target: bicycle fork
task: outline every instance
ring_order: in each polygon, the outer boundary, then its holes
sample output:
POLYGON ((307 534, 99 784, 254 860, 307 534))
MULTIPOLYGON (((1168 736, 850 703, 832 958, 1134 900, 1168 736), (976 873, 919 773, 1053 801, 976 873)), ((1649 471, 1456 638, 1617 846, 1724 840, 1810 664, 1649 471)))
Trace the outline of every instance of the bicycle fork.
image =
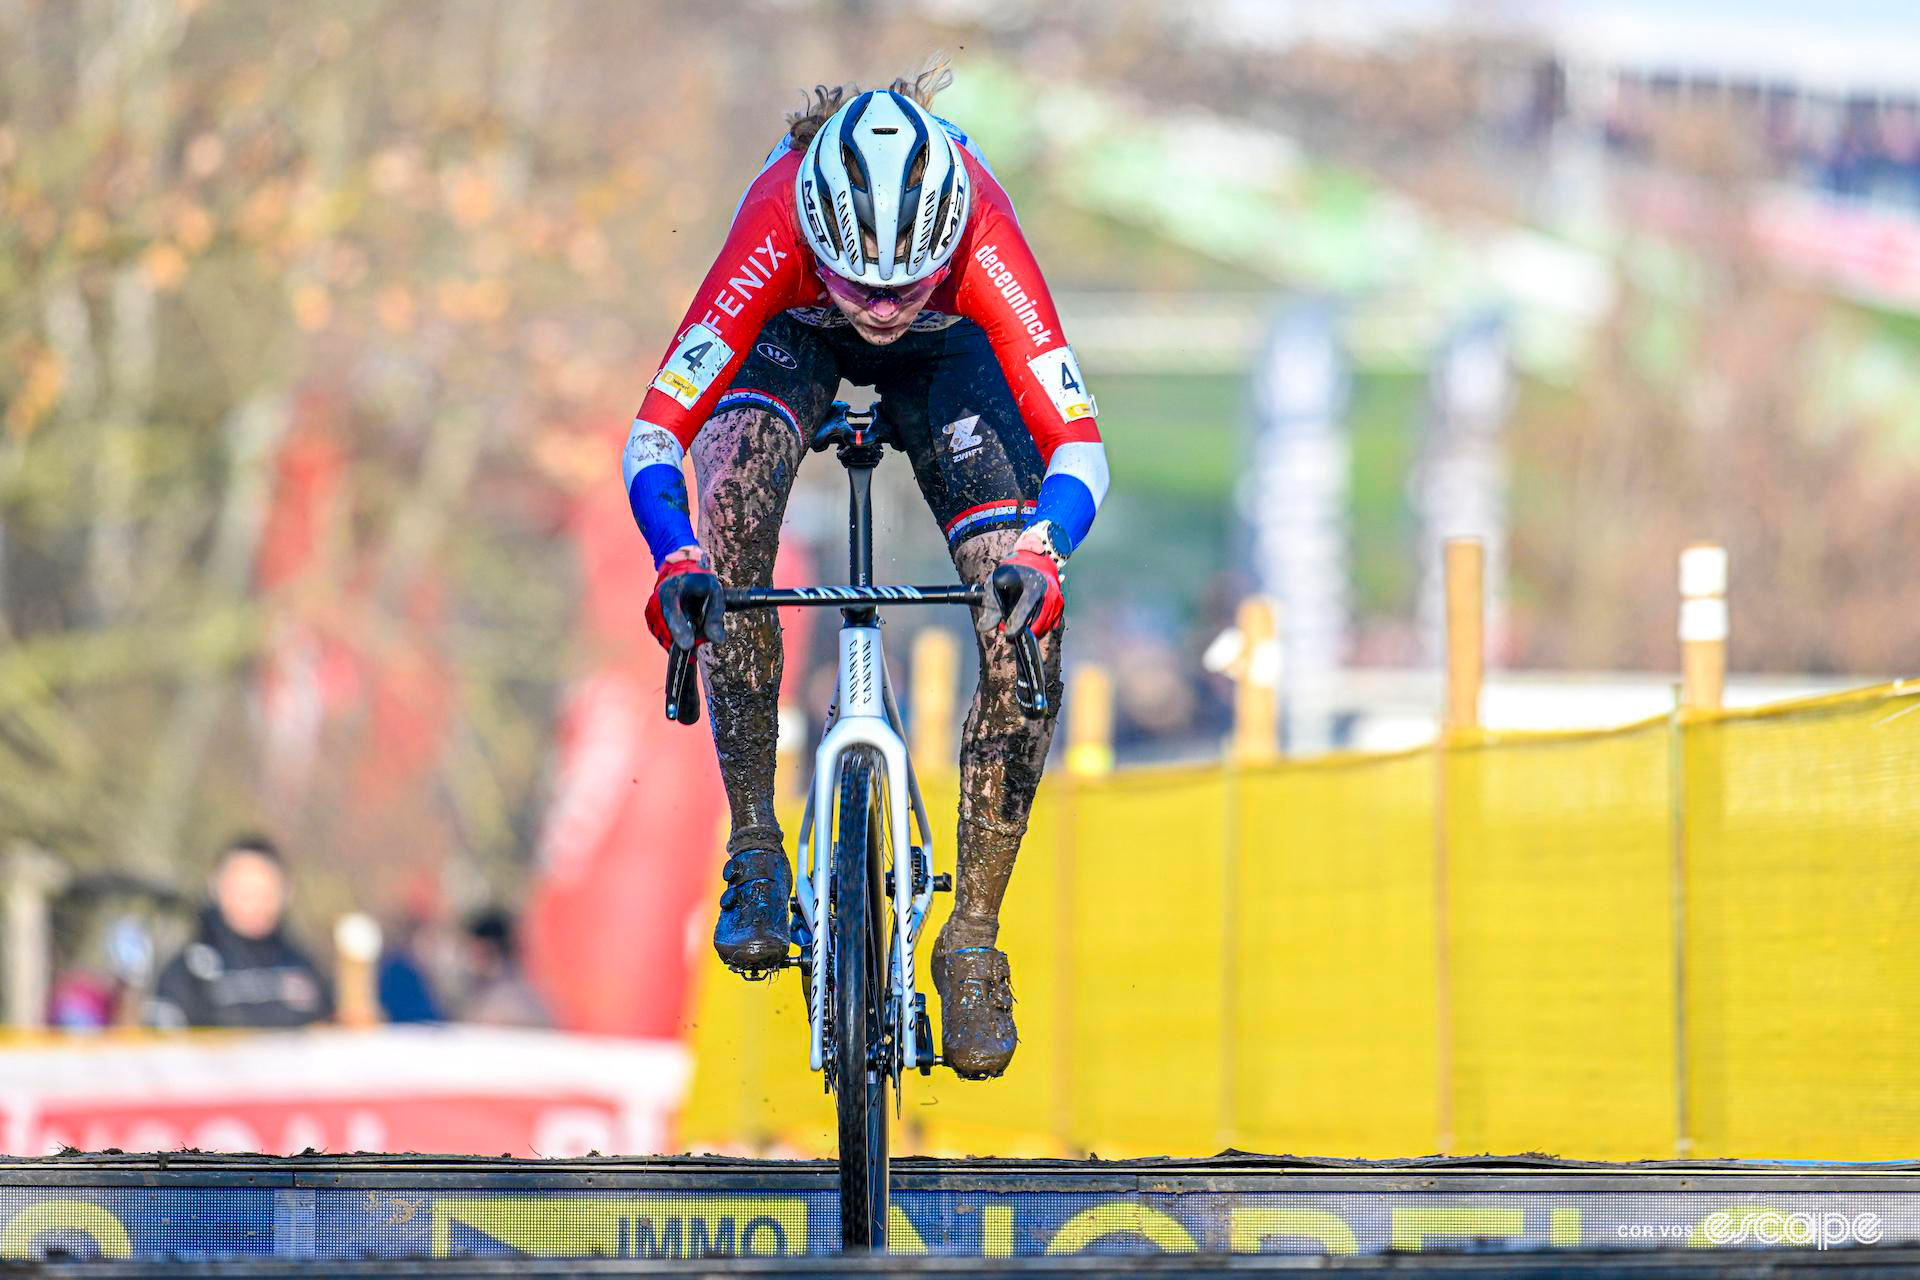
POLYGON ((887 818, 895 866, 888 873, 887 897, 893 908, 889 1011, 898 1050, 889 1072, 932 1066, 933 1045, 920 1043, 923 1013, 914 988, 914 947, 936 888, 950 888, 951 876, 930 874, 931 835, 923 798, 904 744, 904 729, 890 685, 877 623, 849 623, 840 632, 840 681, 834 708, 815 755, 815 772, 801 829, 800 846, 809 857, 805 873, 797 882, 795 899, 806 927, 817 948, 811 968, 809 1058, 811 1069, 823 1070, 827 964, 823 952, 833 844, 831 816, 844 752, 863 745, 877 749, 886 765, 887 818))

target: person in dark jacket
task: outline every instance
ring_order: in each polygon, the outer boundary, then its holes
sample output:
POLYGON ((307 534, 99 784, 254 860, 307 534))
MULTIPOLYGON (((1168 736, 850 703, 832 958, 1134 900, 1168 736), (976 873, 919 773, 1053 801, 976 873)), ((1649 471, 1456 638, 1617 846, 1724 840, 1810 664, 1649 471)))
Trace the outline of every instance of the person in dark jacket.
POLYGON ((242 836, 226 843, 210 878, 211 903, 202 912, 196 934, 161 971, 146 1019, 158 1027, 292 1028, 330 1019, 335 1011, 330 987, 316 965, 288 936, 283 923, 288 890, 285 865, 276 847, 262 836, 242 836))
POLYGON ((458 1015, 461 1021, 495 1026, 541 1028, 552 1026, 547 1008, 519 966, 516 923, 512 915, 496 906, 480 911, 467 921, 464 959, 469 973, 467 993, 458 1015))

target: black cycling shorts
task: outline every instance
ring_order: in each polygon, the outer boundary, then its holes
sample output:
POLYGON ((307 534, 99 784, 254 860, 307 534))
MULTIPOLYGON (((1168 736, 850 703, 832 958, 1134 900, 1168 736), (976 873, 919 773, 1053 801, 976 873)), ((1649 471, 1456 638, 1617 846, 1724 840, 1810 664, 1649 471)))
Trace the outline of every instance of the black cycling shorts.
POLYGON ((817 308, 809 311, 826 323, 815 325, 783 312, 767 322, 714 413, 750 406, 768 408, 786 420, 806 443, 823 420, 842 380, 877 390, 890 441, 908 456, 921 491, 952 547, 965 537, 994 529, 1024 526, 1034 509, 1045 468, 984 332, 969 320, 926 316, 891 346, 871 346, 835 311, 817 308))

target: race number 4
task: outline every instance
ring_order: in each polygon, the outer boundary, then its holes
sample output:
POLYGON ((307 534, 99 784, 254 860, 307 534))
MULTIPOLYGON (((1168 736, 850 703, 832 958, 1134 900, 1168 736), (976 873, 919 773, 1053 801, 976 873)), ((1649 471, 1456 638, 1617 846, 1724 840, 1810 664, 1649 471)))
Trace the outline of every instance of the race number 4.
POLYGON ((651 385, 667 394, 684 407, 691 409, 732 359, 733 351, 711 328, 696 322, 682 335, 651 385))
POLYGON ((1096 416, 1097 410, 1093 396, 1087 389, 1070 347, 1064 345, 1037 356, 1028 362, 1028 367, 1046 391, 1064 423, 1096 416))

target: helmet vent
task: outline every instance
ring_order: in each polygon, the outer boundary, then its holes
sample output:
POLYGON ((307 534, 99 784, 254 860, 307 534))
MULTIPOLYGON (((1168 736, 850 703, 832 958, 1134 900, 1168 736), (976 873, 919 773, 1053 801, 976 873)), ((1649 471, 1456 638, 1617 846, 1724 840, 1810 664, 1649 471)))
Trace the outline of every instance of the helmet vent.
POLYGON ((867 191, 864 163, 852 148, 842 145, 842 163, 847 172, 849 181, 853 188, 860 191, 867 191))

